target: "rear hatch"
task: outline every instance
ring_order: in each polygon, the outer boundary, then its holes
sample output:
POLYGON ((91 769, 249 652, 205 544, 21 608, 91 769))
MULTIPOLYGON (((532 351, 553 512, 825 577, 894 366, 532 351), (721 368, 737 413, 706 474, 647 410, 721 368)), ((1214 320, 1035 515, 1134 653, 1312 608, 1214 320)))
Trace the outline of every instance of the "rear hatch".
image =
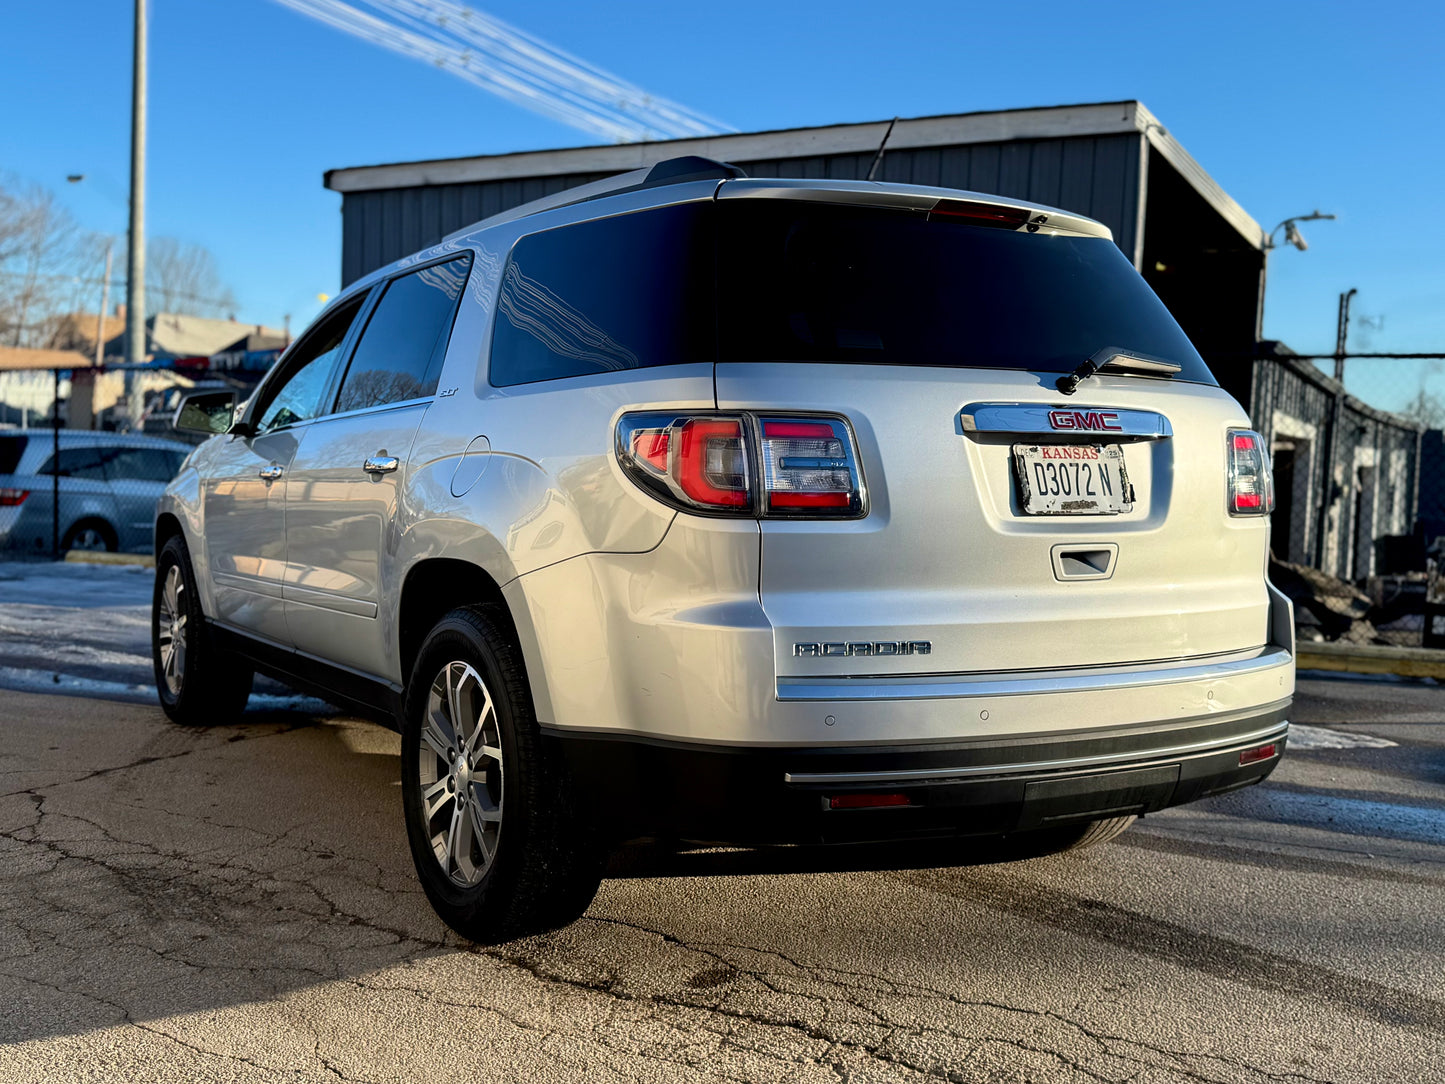
POLYGON ((1241 408, 1219 388, 1174 321, 1108 237, 1069 231, 1029 233, 1017 222, 984 226, 917 212, 751 199, 727 207, 721 232, 719 409, 841 414, 853 424, 867 490, 868 515, 846 522, 766 519, 762 523, 761 600, 775 631, 779 675, 850 675, 1008 671, 1137 663, 1242 651, 1267 642, 1266 517, 1231 518, 1226 507, 1228 430, 1249 424, 1241 408), (1066 397, 1054 383, 1103 347, 1117 347, 1180 366, 1173 377, 1099 373, 1066 397), (1019 475, 1048 480, 1051 465, 1069 492, 1031 496, 1019 475), (1067 510, 1078 484, 1128 490, 1081 501, 1084 514, 1067 510))

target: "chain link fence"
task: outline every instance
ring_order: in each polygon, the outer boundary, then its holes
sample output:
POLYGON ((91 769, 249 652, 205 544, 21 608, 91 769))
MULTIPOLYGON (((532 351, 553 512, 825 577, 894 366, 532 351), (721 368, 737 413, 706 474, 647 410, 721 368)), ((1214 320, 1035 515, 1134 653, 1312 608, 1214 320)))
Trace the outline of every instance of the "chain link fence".
POLYGON ((0 371, 0 558, 58 558, 75 549, 149 554, 152 545, 155 503, 193 445, 169 426, 176 400, 193 381, 160 371, 134 375, 128 396, 123 373, 30 369, 0 371))

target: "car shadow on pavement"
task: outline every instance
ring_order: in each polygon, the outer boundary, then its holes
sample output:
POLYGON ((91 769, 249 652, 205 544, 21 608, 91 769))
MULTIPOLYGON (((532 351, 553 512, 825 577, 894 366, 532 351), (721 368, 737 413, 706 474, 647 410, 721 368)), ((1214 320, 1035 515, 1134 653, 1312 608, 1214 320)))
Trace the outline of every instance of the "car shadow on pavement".
POLYGON ((5 1044, 284 996, 289 991, 328 980, 342 980, 464 945, 434 917, 416 881, 401 819, 397 735, 371 724, 282 711, 249 713, 243 725, 188 730, 168 725, 155 708, 93 700, 0 693, 0 1021, 0 1042, 5 1044))

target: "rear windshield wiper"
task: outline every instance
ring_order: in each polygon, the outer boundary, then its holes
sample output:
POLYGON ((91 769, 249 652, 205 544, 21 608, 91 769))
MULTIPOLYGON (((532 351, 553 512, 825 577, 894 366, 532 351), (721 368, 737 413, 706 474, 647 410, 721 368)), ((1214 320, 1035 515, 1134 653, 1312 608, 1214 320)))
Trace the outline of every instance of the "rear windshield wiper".
POLYGON ((1073 395, 1081 382, 1102 370, 1169 376, 1182 371, 1182 366, 1172 362, 1116 347, 1106 347, 1099 350, 1072 372, 1060 377, 1056 382, 1059 391, 1066 395, 1073 395))

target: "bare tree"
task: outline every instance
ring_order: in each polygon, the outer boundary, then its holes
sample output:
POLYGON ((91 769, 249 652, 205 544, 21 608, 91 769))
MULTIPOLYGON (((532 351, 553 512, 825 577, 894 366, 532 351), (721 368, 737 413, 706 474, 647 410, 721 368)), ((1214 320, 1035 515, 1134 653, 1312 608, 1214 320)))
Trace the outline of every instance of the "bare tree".
POLYGON ((14 182, 0 180, 0 340, 16 346, 45 346, 51 336, 56 318, 83 293, 88 292, 87 275, 94 273, 89 266, 96 240, 79 229, 51 192, 35 186, 22 187, 14 182))
POLYGON ((213 254, 203 246, 168 237, 156 237, 148 241, 146 256, 146 274, 147 307, 149 311, 206 316, 226 316, 235 312, 236 302, 233 292, 222 282, 213 254))
POLYGON ((1411 420, 1424 424, 1427 428, 1434 429, 1445 428, 1445 403, 1441 397, 1426 390, 1422 383, 1415 396, 1400 413, 1411 420))

